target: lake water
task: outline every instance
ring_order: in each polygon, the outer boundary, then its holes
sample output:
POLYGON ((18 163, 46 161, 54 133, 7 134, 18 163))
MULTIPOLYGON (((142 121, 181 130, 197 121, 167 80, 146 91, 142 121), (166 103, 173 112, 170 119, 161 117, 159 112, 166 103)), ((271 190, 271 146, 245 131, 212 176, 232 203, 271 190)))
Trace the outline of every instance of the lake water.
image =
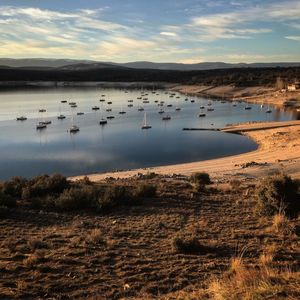
POLYGON ((149 103, 145 103, 137 98, 141 96, 141 90, 131 90, 127 91, 118 89, 82 88, 30 89, 0 92, 0 179, 6 179, 17 175, 29 177, 40 174, 58 172, 68 176, 125 169, 129 169, 196 161, 237 154, 256 149, 256 144, 247 138, 243 136, 210 131, 182 131, 183 127, 206 128, 219 128, 232 123, 252 121, 279 121, 295 119, 297 117, 291 112, 272 108, 272 113, 268 114, 258 105, 251 105, 252 110, 245 110, 245 103, 237 103, 236 108, 229 102, 212 101, 212 106, 215 110, 211 112, 207 111, 208 100, 202 98, 192 97, 185 101, 186 96, 177 94, 172 98, 162 90, 158 90, 154 95, 151 91, 144 91, 148 96, 149 103), (170 121, 162 121, 162 115, 157 112, 161 109, 154 101, 166 101, 163 108, 171 117, 170 121), (52 124, 42 131, 35 130, 38 121, 45 119, 51 120, 52 124), (141 129, 145 111, 147 115, 147 120, 153 128, 148 130, 141 129), (107 125, 103 126, 99 125, 99 120, 109 115, 114 115, 115 119, 109 120, 107 125), (74 124, 80 127, 80 131, 75 134, 70 134, 69 129, 72 124, 72 114, 74 124), (72 109, 68 103, 64 104, 60 100, 75 101, 79 107, 72 109), (205 106, 206 117, 202 118, 198 117, 201 105, 205 106), (22 122, 15 119, 20 115, 25 115, 28 119, 22 122), (66 114, 66 119, 58 121, 57 117, 59 113, 66 114), (96 105, 100 107, 100 111, 94 111, 90 108, 96 105), (40 108, 46 109, 47 113, 37 113, 40 108), (137 111, 139 106, 145 108, 144 112, 137 111), (121 110, 125 110, 127 114, 119 115, 121 110), (78 111, 86 113, 77 117, 78 111), (104 98, 106 102, 99 102, 99 98, 104 98), (180 107, 181 111, 175 111, 176 106, 180 107), (112 112, 106 112, 106 108, 111 108, 112 112), (166 106, 173 103, 173 107, 166 106), (193 104, 190 99, 196 100, 193 104), (133 103, 133 107, 127 106, 133 103), (100 96, 105 93, 105 97, 100 96), (130 104, 128 100, 133 100, 130 104), (109 100, 112 104, 108 105, 109 100))

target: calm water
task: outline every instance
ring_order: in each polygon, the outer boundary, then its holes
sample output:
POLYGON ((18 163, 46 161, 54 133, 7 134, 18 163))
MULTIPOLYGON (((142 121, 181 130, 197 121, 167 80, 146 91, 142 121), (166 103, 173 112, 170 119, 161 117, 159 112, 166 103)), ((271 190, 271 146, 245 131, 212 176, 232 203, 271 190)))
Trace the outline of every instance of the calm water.
POLYGON ((195 97, 189 97, 189 101, 185 101, 185 96, 170 98, 163 90, 157 91, 158 95, 147 92, 150 103, 146 104, 136 98, 141 96, 141 90, 132 90, 127 93, 123 90, 117 89, 82 88, 73 89, 69 88, 55 89, 23 90, 0 92, 0 179, 5 179, 17 175, 30 177, 38 174, 59 172, 65 175, 74 175, 108 171, 120 169, 128 169, 195 161, 208 159, 245 152, 255 149, 256 145, 250 140, 243 136, 207 131, 182 131, 182 127, 198 127, 217 128, 233 123, 251 121, 274 120, 278 121, 295 119, 293 112, 284 112, 274 108, 272 114, 266 114, 264 109, 257 105, 251 105, 253 110, 245 110, 245 103, 238 103, 236 108, 230 103, 212 102, 213 112, 206 112, 206 118, 198 118, 201 104, 207 108, 207 100, 195 97), (158 114, 159 108, 154 100, 165 101, 164 110, 173 118, 168 121, 162 121, 162 115, 158 114), (147 115, 147 119, 152 126, 151 130, 141 130, 144 113, 137 110, 139 105, 143 106, 147 115), (36 131, 37 121, 46 119, 53 121, 44 131, 36 131), (72 115, 74 115, 73 123, 80 127, 80 131, 74 135, 68 132, 72 122, 72 115), (115 119, 109 120, 107 125, 99 126, 99 120, 109 115, 114 115, 115 119), (60 100, 75 101, 79 107, 72 110, 68 104, 62 104, 60 100), (25 115, 29 120, 22 122, 16 122, 16 116, 25 115), (65 120, 58 120, 57 115, 61 113, 67 116, 65 120), (96 105, 100 107, 100 111, 94 112, 91 108, 96 105), (98 102, 103 93, 107 102, 98 102), (37 113, 41 107, 48 111, 42 114, 37 113), (126 107, 132 98, 134 107, 126 107), (117 114, 122 109, 128 112, 123 115, 117 114), (85 112, 81 117, 75 114, 80 111, 85 112), (104 110, 108 107, 113 111, 108 113, 104 110), (181 111, 175 111, 176 106, 181 107, 181 111), (113 101, 112 105, 108 105, 107 101, 113 101), (174 107, 165 107, 172 103, 174 107), (192 98, 195 102, 191 103, 192 98))

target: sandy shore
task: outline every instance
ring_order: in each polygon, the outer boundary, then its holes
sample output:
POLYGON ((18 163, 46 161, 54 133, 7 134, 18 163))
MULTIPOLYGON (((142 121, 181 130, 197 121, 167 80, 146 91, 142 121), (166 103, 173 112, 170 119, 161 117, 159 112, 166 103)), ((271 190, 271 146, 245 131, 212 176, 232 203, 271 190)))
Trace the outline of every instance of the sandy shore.
POLYGON ((300 108, 300 91, 287 92, 281 92, 273 88, 260 86, 248 87, 237 87, 229 85, 219 86, 212 86, 190 85, 179 85, 171 89, 177 91, 183 94, 194 95, 203 95, 214 98, 221 98, 225 97, 228 101, 241 100, 251 103, 266 104, 270 104, 282 107, 286 101, 293 99, 297 99, 299 101, 293 106, 300 108))
MULTIPOLYGON (((254 178, 281 170, 291 175, 296 178, 300 178, 300 121, 290 121, 286 122, 266 122, 242 124, 224 128, 223 132, 238 132, 247 136, 255 141, 259 146, 257 150, 243 154, 216 159, 197 162, 172 165, 118 172, 98 174, 92 174, 88 176, 92 181, 98 181, 103 180, 109 177, 120 178, 126 178, 136 175, 140 173, 145 174, 152 172, 159 174, 178 174, 189 175, 194 172, 203 171, 207 172, 215 179, 220 180, 228 180, 232 178, 254 178)), ((73 180, 81 179, 83 175, 70 178, 73 180)))

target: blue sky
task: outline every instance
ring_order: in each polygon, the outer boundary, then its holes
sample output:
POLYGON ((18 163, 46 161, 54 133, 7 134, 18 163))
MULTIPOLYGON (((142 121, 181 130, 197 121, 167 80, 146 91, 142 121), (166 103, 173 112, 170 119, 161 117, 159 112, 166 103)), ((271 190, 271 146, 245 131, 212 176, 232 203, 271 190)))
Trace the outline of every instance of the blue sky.
POLYGON ((158 62, 174 62, 193 63, 207 61, 246 62, 257 62, 300 61, 300 1, 256 0, 218 0, 212 1, 194 0, 55 0, 0 0, 0 57, 22 58, 27 57, 86 59, 105 61, 123 62, 144 60, 158 62))

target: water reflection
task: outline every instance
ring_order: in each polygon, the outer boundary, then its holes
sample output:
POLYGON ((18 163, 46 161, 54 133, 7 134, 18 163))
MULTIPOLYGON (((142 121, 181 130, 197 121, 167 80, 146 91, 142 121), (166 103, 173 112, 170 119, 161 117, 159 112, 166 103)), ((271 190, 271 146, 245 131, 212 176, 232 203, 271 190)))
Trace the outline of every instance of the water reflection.
POLYGON ((185 96, 171 99, 162 91, 158 91, 159 95, 148 92, 149 103, 142 103, 142 100, 137 100, 141 93, 137 90, 133 90, 126 93, 120 89, 76 88, 60 88, 58 89, 4 91, 0 93, 0 145, 1 149, 0 166, 0 178, 4 179, 16 175, 31 176, 43 173, 61 172, 66 175, 72 175, 151 166, 195 161, 235 154, 256 149, 256 145, 244 136, 226 134, 218 132, 197 132, 182 131, 183 127, 219 128, 229 124, 251 121, 281 121, 299 118, 299 114, 274 108, 272 113, 268 114, 258 105, 252 105, 252 110, 245 110, 245 103, 237 103, 236 108, 230 103, 213 102, 214 111, 207 112, 207 99, 193 97, 195 104, 184 100, 185 96), (39 132, 35 129, 38 119, 38 110, 41 106, 47 109, 47 119, 53 122, 44 130, 39 132), (154 101, 165 101, 164 111, 172 117, 170 121, 162 121, 162 115, 158 113, 160 109, 154 101), (144 112, 147 112, 147 120, 153 128, 145 131, 141 129, 144 112), (72 113, 74 117, 74 122, 81 130, 75 134, 70 134, 69 129, 72 123, 71 119, 72 113), (99 120, 113 114, 116 119, 108 120, 108 125, 100 126, 99 120), (15 121, 16 114, 25 114, 29 120, 22 122, 15 121), (64 104, 60 100, 76 101, 78 107, 71 109, 68 103, 64 104), (206 118, 198 118, 201 105, 205 106, 206 118), (62 113, 67 116, 65 120, 58 120, 57 116, 62 113), (106 102, 98 102, 102 94, 105 94, 106 102), (94 105, 100 106, 100 111, 91 111, 94 105), (138 112, 138 106, 143 106, 145 111, 138 112), (122 109, 126 110, 126 114, 122 115, 118 113, 122 109), (133 107, 128 107, 128 100, 132 100, 133 107), (180 106, 181 111, 175 111, 176 106, 180 106), (109 106, 112 112, 105 112, 109 106), (77 115, 77 112, 84 112, 84 115, 77 115), (172 103, 174 107, 166 107, 172 103), (108 105, 109 100, 112 104, 108 105))

